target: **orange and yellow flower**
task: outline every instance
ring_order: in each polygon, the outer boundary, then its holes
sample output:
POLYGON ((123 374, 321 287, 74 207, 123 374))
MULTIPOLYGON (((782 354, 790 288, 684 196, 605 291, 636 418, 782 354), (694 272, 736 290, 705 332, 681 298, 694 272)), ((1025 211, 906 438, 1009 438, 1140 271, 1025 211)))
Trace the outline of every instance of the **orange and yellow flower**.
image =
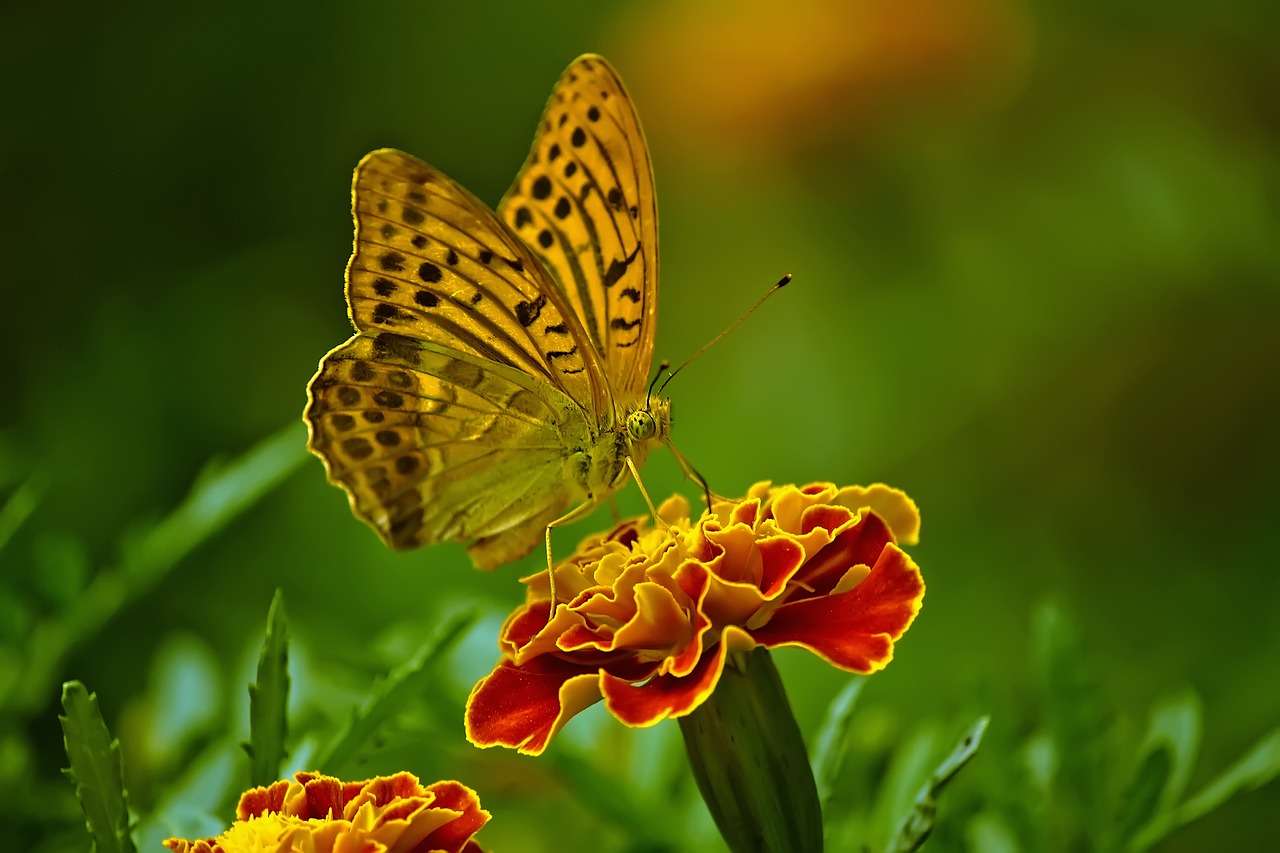
POLYGON ((199 840, 167 839, 163 844, 176 853, 409 853, 484 853, 472 837, 489 820, 489 813, 481 809, 476 793, 462 784, 447 780, 423 787, 415 776, 406 772, 350 783, 316 773, 298 772, 292 782, 284 780, 245 792, 240 799, 235 823, 220 836, 199 840))
POLYGON ((688 502, 677 495, 658 510, 663 524, 651 528, 646 517, 625 521, 606 534, 585 539, 573 557, 555 568, 556 608, 551 613, 549 580, 545 571, 522 579, 528 587, 526 603, 506 620, 499 642, 503 660, 472 691, 466 713, 467 736, 476 746, 506 746, 537 755, 570 718, 603 697, 608 710, 624 724, 641 727, 690 713, 714 691, 729 654, 757 647, 797 646, 809 649, 841 669, 867 674, 888 664, 896 642, 920 609, 925 587, 917 567, 898 545, 916 542, 920 518, 913 502, 902 492, 883 485, 841 488, 823 482, 802 487, 757 483, 742 500, 717 499, 695 524, 688 519, 688 502))

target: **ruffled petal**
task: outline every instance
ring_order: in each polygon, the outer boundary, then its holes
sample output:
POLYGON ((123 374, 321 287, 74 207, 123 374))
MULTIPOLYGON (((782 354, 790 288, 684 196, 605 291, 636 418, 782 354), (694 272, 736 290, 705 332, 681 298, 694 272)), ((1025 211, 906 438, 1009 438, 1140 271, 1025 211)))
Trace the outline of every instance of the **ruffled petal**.
POLYGON ((721 676, 727 655, 737 651, 748 651, 758 644, 747 632, 731 626, 725 631, 716 647, 701 658, 695 668, 685 676, 658 675, 639 685, 604 673, 601 677, 600 688, 610 713, 625 724, 636 727, 645 727, 653 725, 665 718, 682 716, 698 706, 713 691, 721 676))
POLYGON ((799 646, 809 649, 835 665, 854 672, 869 673, 883 668, 892 657, 893 644, 907 629, 919 611, 924 593, 923 580, 918 569, 908 556, 893 544, 884 549, 868 576, 848 592, 795 601, 778 608, 767 623, 753 632, 757 641, 766 647, 799 646))
POLYGON ((497 745, 515 748, 525 754, 538 754, 544 750, 549 739, 573 716, 599 699, 597 668, 570 663, 549 655, 543 655, 518 666, 504 661, 488 676, 476 685, 468 699, 465 716, 466 736, 472 744, 485 748, 497 745))

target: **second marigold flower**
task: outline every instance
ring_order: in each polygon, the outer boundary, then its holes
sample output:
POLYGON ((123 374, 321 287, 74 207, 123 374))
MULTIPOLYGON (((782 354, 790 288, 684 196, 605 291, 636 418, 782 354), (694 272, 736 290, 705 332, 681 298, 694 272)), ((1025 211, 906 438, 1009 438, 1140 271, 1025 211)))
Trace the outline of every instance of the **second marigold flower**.
POLYGON ((543 571, 522 580, 529 587, 526 603, 506 620, 499 642, 504 659, 472 691, 466 714, 467 737, 478 746, 502 745, 537 755, 572 716, 603 698, 610 713, 629 726, 646 726, 691 712, 715 690, 729 654, 758 647, 801 646, 848 672, 870 673, 884 667, 892 657, 893 645, 917 615, 925 589, 918 568, 898 546, 916 542, 920 520, 915 505, 904 493, 883 485, 839 488, 831 484, 774 487, 759 482, 740 500, 717 499, 696 523, 690 521, 686 499, 671 497, 658 511, 664 524, 651 528, 647 518, 625 521, 604 535, 586 539, 572 558, 554 568, 557 598, 553 611, 547 574, 543 571))

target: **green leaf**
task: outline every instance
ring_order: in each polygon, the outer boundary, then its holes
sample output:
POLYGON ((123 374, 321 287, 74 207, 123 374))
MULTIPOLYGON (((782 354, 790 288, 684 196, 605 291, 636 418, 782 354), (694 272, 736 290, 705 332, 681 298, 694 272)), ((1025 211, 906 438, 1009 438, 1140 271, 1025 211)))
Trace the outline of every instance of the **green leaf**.
POLYGON ((1160 802, 1161 810, 1168 810, 1183 798, 1198 754, 1202 725, 1202 710, 1200 700, 1194 692, 1188 690, 1163 700, 1153 708, 1146 739, 1148 750, 1164 743, 1172 760, 1169 779, 1160 802))
POLYGON ((854 676, 832 701, 828 707, 817 738, 813 759, 814 774, 820 803, 825 813, 836 786, 850 745, 849 738, 857 700, 867 680, 862 676, 854 676))
POLYGON ((1280 773, 1280 729, 1276 729, 1259 741, 1248 753, 1202 790, 1173 810, 1161 814, 1140 832, 1131 845, 1133 849, 1144 849, 1156 843, 1175 829, 1211 812, 1236 794, 1253 790, 1274 780, 1280 773))
POLYGON ((1199 701, 1195 694, 1187 692, 1161 702, 1153 709, 1139 763, 1133 777, 1121 798, 1116 820, 1116 847, 1124 847, 1159 812, 1170 810, 1182 797, 1198 751, 1201 716, 1199 701))
POLYGON ((99 572, 73 603, 56 617, 37 625, 25 648, 24 667, 12 689, 0 697, 0 711, 34 711, 42 706, 66 656, 93 637, 124 606, 148 591, 190 552, 211 537, 295 472, 308 457, 305 447, 305 425, 298 421, 264 440, 235 461, 215 469, 211 466, 196 482, 184 500, 171 513, 125 547, 119 565, 99 572))
POLYGON ((1161 742, 1144 755, 1132 779, 1122 795, 1116 821, 1116 843, 1105 845, 1109 848, 1122 846, 1153 817, 1171 776, 1173 764, 1172 752, 1167 743, 1161 742))
POLYGON ((1048 726, 1059 762, 1053 797, 1055 808, 1062 810, 1066 824, 1079 827, 1084 837, 1096 843, 1108 832, 1108 769, 1112 764, 1106 739, 1107 713, 1091 662, 1087 659, 1073 620, 1054 602, 1043 602, 1034 612, 1033 625, 1037 670, 1041 674, 1048 726))
POLYGON ((759 647, 751 651, 732 654, 713 693, 679 722, 696 783, 723 838, 733 852, 814 853, 823 849, 823 827, 821 809, 805 746, 779 676, 766 649, 759 647))
POLYGON ((920 848, 933 830, 937 807, 937 798, 942 790, 969 761, 976 754, 990 719, 983 716, 973 724, 951 753, 936 769, 917 795, 913 807, 904 819, 896 836, 887 847, 888 853, 912 853, 920 848))
POLYGON ((0 508, 0 551, 4 547, 35 509, 43 497, 47 484, 47 479, 43 472, 36 472, 12 493, 0 508))
POLYGON ((96 694, 90 694, 79 681, 70 681, 63 684, 62 701, 65 716, 59 716, 64 735, 64 743, 70 766, 64 772, 74 785, 77 798, 84 812, 87 827, 97 853, 132 853, 135 849, 131 836, 127 799, 123 781, 123 766, 118 741, 112 739, 99 710, 96 694))
POLYGON ((375 736, 386 722, 406 706, 408 702, 428 689, 436 678, 435 668, 479 618, 478 609, 470 609, 454 616, 446 622, 433 638, 427 641, 410 660, 393 670, 374 688, 365 704, 354 712, 348 722, 329 743, 318 750, 311 765, 317 770, 340 777, 341 773, 369 740, 375 736))
POLYGON ((267 786, 278 779, 280 768, 286 754, 285 741, 287 734, 287 709, 289 689, 287 634, 281 590, 277 589, 270 605, 265 636, 258 663, 256 681, 249 685, 250 706, 249 710, 250 740, 244 746, 251 759, 250 783, 252 787, 267 786))

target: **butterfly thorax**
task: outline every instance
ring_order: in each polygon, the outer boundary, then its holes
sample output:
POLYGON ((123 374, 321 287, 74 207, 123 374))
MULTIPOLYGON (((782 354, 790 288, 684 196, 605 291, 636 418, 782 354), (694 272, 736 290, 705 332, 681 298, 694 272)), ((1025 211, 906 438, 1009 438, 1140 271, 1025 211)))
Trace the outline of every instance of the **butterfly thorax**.
POLYGON ((629 471, 626 462, 628 456, 637 468, 643 464, 652 446, 667 439, 671 424, 670 399, 663 398, 638 404, 626 410, 625 417, 619 419, 617 426, 600 434, 591 450, 579 457, 579 481, 589 496, 599 501, 625 484, 629 471))

